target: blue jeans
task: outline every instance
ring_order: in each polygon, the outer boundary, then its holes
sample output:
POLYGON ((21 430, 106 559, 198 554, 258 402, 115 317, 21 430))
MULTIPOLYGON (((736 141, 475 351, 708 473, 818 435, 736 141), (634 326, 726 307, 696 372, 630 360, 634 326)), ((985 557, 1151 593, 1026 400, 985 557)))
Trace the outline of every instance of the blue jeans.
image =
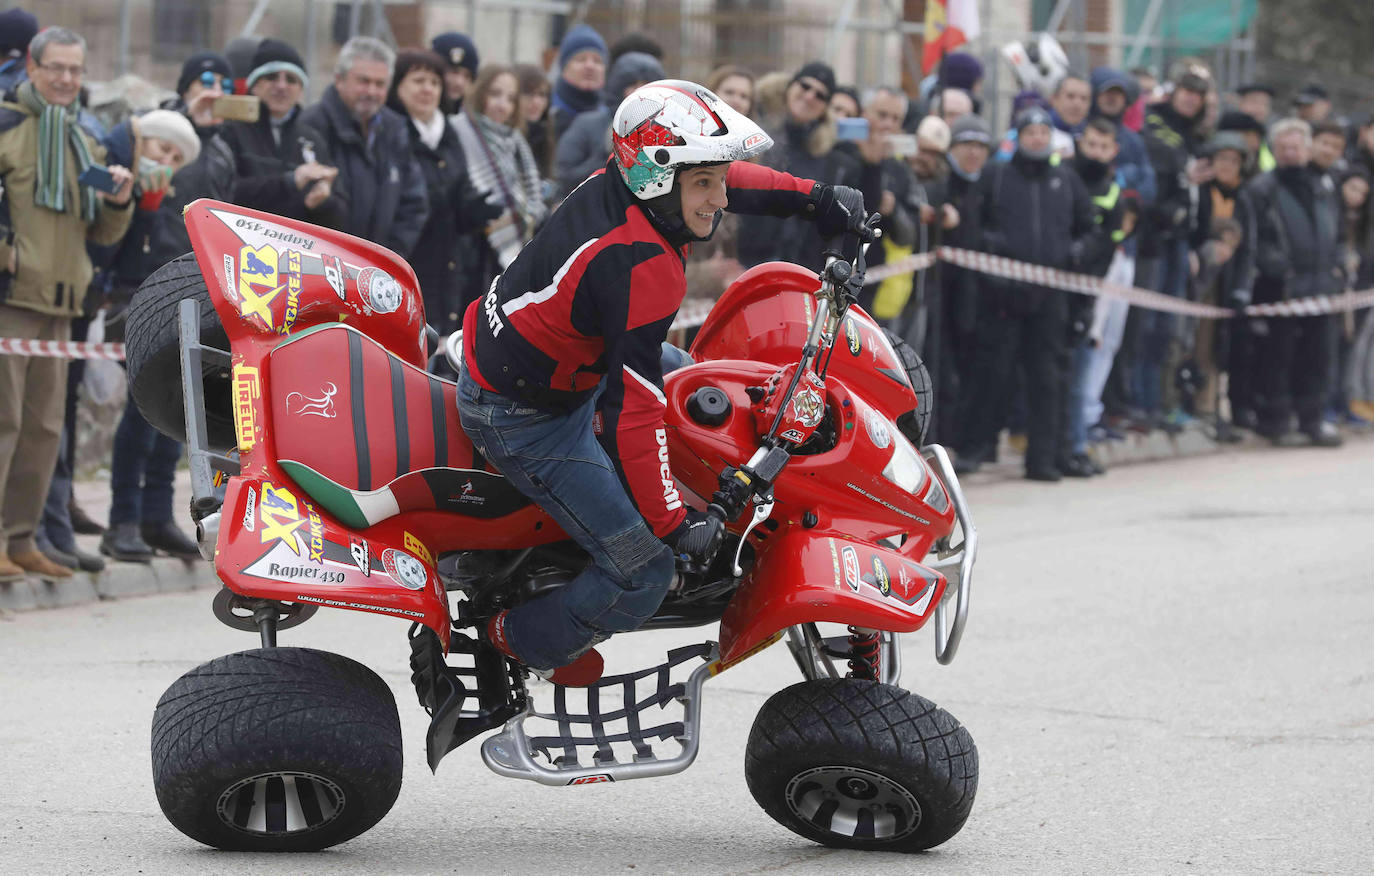
POLYGON ((109 519, 111 528, 126 523, 143 524, 163 524, 173 519, 172 509, 176 466, 182 455, 182 445, 159 432, 145 421, 130 398, 115 434, 111 462, 111 484, 112 496, 109 519))
MULTIPOLYGON (((1177 317, 1172 313, 1142 309, 1139 314, 1137 358, 1134 366, 1132 391, 1136 405, 1148 414, 1159 414, 1163 406, 1165 380, 1173 380, 1173 375, 1164 372, 1175 337, 1177 317)), ((1184 239, 1162 241, 1158 258, 1138 261, 1136 284, 1176 298, 1187 298, 1189 276, 1188 241, 1184 239)))
POLYGON ((613 633, 634 630, 654 615, 674 579, 675 565, 671 550, 654 535, 621 484, 617 469, 592 431, 597 395, 569 414, 545 411, 480 387, 464 371, 458 380, 457 401, 462 427, 476 447, 516 488, 544 508, 593 560, 566 586, 513 608, 505 621, 509 648, 525 663, 536 670, 564 666, 613 633))

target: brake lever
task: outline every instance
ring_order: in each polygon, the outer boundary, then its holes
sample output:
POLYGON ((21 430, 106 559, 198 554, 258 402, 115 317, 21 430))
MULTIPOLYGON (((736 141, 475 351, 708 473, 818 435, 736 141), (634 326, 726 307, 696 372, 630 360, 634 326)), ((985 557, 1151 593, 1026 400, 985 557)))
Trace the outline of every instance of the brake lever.
POLYGON ((775 503, 771 493, 766 497, 759 497, 754 500, 754 512, 751 520, 741 535, 732 564, 732 576, 737 578, 743 575, 743 570, 740 564, 740 558, 748 536, 752 530, 770 517, 775 503))

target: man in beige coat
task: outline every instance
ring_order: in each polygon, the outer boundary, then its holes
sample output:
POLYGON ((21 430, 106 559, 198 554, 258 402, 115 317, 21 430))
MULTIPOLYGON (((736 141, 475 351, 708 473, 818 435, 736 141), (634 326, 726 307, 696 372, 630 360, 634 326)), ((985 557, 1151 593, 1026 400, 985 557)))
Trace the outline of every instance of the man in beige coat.
MULTIPOLYGON (((105 151, 76 124, 86 51, 84 39, 68 30, 51 26, 32 39, 26 64, 29 81, 19 85, 0 106, 0 179, 5 187, 0 200, 0 337, 69 341, 71 319, 79 314, 94 270, 84 248, 87 240, 106 245, 119 241, 129 226, 132 176, 125 168, 109 167, 118 189, 111 195, 78 182, 83 169, 104 164, 105 151)), ((30 573, 48 577, 70 577, 72 570, 48 560, 35 548, 34 535, 58 451, 63 422, 67 362, 63 359, 0 354, 0 540, 0 581, 30 573)))

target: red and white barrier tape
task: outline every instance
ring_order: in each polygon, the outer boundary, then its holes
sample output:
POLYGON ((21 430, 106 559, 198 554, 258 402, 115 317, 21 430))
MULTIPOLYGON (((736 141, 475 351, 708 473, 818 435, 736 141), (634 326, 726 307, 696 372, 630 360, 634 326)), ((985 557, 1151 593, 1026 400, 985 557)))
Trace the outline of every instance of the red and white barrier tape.
POLYGON ((70 359, 97 359, 124 360, 124 345, 119 343, 104 343, 0 338, 0 355, 18 355, 36 357, 50 357, 70 359))

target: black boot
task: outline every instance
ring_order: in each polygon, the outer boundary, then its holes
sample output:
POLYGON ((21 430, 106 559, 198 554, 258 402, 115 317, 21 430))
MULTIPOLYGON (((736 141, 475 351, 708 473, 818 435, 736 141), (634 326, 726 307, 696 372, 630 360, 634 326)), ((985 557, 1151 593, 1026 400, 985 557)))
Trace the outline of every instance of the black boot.
POLYGON ((133 523, 122 523, 111 527, 101 538, 100 552, 117 560, 131 562, 149 563, 153 556, 153 549, 141 538, 137 525, 133 523))
POLYGON ((185 560, 201 559, 198 545, 178 529, 172 520, 160 523, 143 525, 141 530, 142 538, 151 548, 163 551, 172 556, 185 560))
POLYGON ((1077 478, 1088 478, 1097 473, 1094 466, 1085 454, 1076 454, 1059 459, 1055 466, 1062 475, 1077 478))

